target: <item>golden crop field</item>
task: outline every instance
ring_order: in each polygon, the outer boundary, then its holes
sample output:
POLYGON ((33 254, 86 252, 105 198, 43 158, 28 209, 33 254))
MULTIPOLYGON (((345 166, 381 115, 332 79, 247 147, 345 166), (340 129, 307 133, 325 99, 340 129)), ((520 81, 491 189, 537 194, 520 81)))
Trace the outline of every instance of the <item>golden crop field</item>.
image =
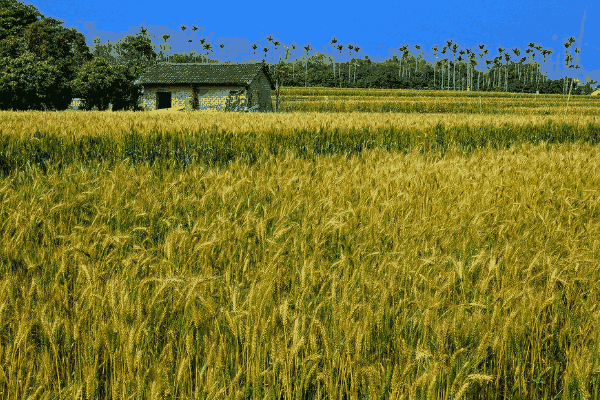
MULTIPOLYGON (((571 99, 568 115, 536 115, 534 99, 523 114, 339 112, 307 111, 321 100, 317 89, 293 88, 290 95, 305 96, 303 111, 282 114, 85 112, 0 112, 0 399, 600 399, 600 163, 600 126, 595 116, 600 104, 571 99)), ((462 101, 458 93, 433 93, 422 103, 462 101)), ((506 97, 488 95, 489 110, 501 109, 506 97)), ((333 97, 337 89, 321 90, 333 97)))

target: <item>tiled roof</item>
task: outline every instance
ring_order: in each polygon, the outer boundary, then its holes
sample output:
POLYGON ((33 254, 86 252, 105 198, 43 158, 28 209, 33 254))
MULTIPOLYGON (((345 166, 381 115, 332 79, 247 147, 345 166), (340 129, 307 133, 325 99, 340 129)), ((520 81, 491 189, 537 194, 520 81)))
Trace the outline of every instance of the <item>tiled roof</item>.
POLYGON ((261 63, 243 64, 210 64, 188 63, 158 63, 147 70, 135 83, 146 84, 189 84, 193 83, 202 84, 218 84, 241 85, 249 85, 260 72, 262 69, 270 83, 272 91, 275 89, 273 81, 265 64, 261 63))

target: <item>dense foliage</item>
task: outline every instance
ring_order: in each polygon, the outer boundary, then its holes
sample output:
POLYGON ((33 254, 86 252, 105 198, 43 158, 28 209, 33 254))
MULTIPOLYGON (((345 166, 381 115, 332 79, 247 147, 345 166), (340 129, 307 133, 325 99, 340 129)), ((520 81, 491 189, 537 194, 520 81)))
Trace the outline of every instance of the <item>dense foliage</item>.
MULTIPOLYGON (((451 75, 449 81, 446 68, 443 85, 439 65, 435 66, 423 60, 409 64, 413 71, 407 71, 407 67, 402 67, 399 61, 389 60, 382 62, 373 62, 368 59, 354 59, 350 62, 346 62, 326 63, 324 54, 315 54, 309 58, 308 63, 303 62, 270 64, 271 76, 276 76, 277 71, 281 70, 282 84, 288 86, 402 89, 417 89, 454 90, 454 69, 456 65, 456 90, 465 91, 498 91, 518 93, 565 94, 565 84, 564 79, 555 80, 547 79, 536 71, 526 74, 513 63, 508 69, 508 75, 505 74, 505 67, 492 67, 484 72, 475 71, 472 88, 467 86, 467 65, 449 60, 451 75)), ((574 85, 570 94, 591 94, 594 80, 583 86, 574 85)), ((527 65, 529 72, 531 67, 527 65)))
POLYGON ((119 57, 115 57, 101 45, 95 47, 93 55, 85 42, 84 36, 73 28, 67 29, 62 27, 62 22, 43 16, 34 6, 26 6, 14 0, 1 0, 0 8, 0 109, 27 110, 66 110, 74 97, 85 97, 90 105, 102 108, 110 102, 114 103, 116 109, 137 109, 139 89, 133 83, 156 58, 150 39, 142 35, 129 36, 115 48, 119 57), (89 72, 94 72, 94 77, 85 77, 89 72), (108 63, 115 68, 105 68, 108 63))

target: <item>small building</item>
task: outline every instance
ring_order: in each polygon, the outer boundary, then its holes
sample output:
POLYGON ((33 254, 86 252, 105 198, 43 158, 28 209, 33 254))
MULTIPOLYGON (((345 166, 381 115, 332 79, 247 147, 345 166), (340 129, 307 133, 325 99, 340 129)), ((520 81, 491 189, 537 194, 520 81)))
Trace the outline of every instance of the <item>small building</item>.
POLYGON ((600 95, 600 90, 597 90, 593 92, 592 91, 591 96, 596 96, 600 95))
POLYGON ((139 102, 143 108, 150 111, 164 109, 204 110, 253 111, 273 111, 271 94, 275 87, 267 67, 265 63, 233 64, 176 63, 158 63, 150 68, 134 83, 142 85, 143 94, 139 102))

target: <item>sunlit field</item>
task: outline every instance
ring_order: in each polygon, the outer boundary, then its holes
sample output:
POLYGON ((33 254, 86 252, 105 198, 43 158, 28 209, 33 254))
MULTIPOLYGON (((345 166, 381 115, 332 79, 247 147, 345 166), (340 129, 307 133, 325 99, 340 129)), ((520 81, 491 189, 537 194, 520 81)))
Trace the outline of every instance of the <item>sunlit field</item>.
POLYGON ((295 88, 283 90, 282 113, 150 112, 0 112, 0 399, 565 399, 600 400, 600 127, 598 98, 575 96, 567 97, 483 93, 295 88))

